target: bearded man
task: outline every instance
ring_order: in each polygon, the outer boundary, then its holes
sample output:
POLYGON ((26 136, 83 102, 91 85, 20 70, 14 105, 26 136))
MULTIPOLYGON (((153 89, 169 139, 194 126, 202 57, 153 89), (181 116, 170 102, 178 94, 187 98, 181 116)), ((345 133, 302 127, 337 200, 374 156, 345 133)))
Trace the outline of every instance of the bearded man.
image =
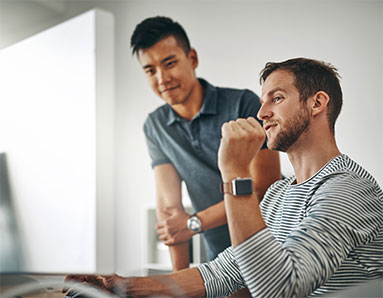
MULTIPOLYGON (((374 178, 358 164, 338 149, 334 133, 335 122, 340 112, 342 104, 342 93, 336 69, 331 65, 311 59, 297 58, 278 63, 267 63, 261 74, 262 89, 261 104, 257 117, 263 121, 263 128, 254 118, 240 119, 225 123, 222 127, 222 136, 218 157, 223 183, 224 200, 232 245, 211 262, 169 275, 139 278, 115 276, 100 278, 100 285, 105 289, 122 295, 139 296, 153 296, 220 297, 227 296, 247 286, 253 297, 297 297, 318 296, 343 289, 367 281, 381 279, 383 275, 383 192, 374 178), (294 168, 294 176, 276 182, 267 191, 261 202, 257 188, 252 188, 249 164, 253 157, 260 149, 267 134, 267 148, 286 152, 294 168)), ((89 277, 78 278, 86 282, 89 277)))

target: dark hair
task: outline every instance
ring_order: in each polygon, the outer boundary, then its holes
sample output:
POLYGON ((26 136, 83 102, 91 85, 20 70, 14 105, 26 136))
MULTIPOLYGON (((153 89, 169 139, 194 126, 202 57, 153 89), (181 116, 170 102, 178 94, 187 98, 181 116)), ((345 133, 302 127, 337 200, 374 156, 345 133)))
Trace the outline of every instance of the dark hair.
POLYGON ((186 54, 188 54, 190 50, 190 43, 185 31, 180 24, 167 17, 158 16, 146 19, 137 25, 131 37, 132 54, 137 54, 139 49, 146 49, 151 47, 159 41, 170 36, 174 36, 176 40, 178 45, 183 49, 186 54))
POLYGON ((327 116, 330 128, 334 133, 335 122, 341 110, 343 100, 342 99, 342 92, 339 80, 340 77, 336 68, 330 64, 320 61, 304 58, 295 58, 286 61, 274 63, 270 62, 266 64, 264 69, 260 72, 260 83, 262 84, 270 74, 276 70, 285 70, 291 72, 295 77, 294 83, 300 94, 300 100, 305 103, 309 97, 314 95, 317 91, 324 91, 329 95, 330 99, 328 106, 328 111, 327 116))

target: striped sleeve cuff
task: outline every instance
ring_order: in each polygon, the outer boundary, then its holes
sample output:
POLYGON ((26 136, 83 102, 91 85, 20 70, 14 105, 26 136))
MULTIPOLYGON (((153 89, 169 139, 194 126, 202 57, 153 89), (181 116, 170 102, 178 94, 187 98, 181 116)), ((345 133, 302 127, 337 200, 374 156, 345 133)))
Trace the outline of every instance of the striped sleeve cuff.
POLYGON ((201 264, 196 268, 199 270, 205 285, 206 297, 227 297, 241 288, 245 287, 245 284, 240 273, 238 266, 234 258, 233 252, 231 247, 220 253, 216 259, 208 263, 201 264))

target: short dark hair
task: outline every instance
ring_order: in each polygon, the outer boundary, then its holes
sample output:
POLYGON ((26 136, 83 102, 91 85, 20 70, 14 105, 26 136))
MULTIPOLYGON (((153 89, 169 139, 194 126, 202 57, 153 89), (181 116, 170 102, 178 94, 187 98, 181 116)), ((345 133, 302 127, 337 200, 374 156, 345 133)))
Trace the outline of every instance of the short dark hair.
POLYGON ((295 77, 294 83, 300 94, 300 99, 302 102, 306 102, 308 98, 312 96, 319 91, 325 91, 330 97, 327 116, 331 131, 334 132, 335 128, 335 122, 341 110, 343 101, 342 96, 342 92, 340 84, 340 77, 336 68, 330 64, 322 61, 304 58, 295 58, 280 62, 268 62, 260 74, 260 83, 263 84, 269 75, 276 70, 285 70, 291 72, 295 77))
POLYGON ((176 40, 178 45, 183 49, 187 55, 191 49, 189 40, 185 31, 179 23, 175 22, 170 18, 161 16, 147 18, 137 25, 131 37, 132 54, 137 54, 139 49, 146 49, 151 47, 159 41, 170 36, 174 36, 176 40))

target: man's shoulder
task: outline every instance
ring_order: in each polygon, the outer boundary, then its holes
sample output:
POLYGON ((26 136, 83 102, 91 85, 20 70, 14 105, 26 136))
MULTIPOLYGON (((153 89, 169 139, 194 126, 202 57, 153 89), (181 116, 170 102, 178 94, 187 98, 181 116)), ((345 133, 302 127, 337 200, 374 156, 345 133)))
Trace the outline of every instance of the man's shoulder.
POLYGON ((158 107, 153 111, 148 114, 145 120, 143 125, 145 134, 146 133, 154 133, 154 131, 162 130, 166 127, 169 120, 170 107, 166 104, 165 104, 158 107))
POLYGON ((169 108, 168 104, 164 104, 158 107, 147 115, 145 122, 146 123, 153 121, 160 121, 162 120, 166 122, 169 116, 169 112, 170 106, 169 108))
POLYGON ((341 205, 345 202, 348 204, 355 204, 359 206, 366 204, 381 204, 383 197, 383 192, 376 180, 367 170, 346 155, 340 155, 329 163, 321 172, 316 179, 316 182, 313 188, 315 193, 316 201, 326 201, 328 205, 341 205))
POLYGON ((358 163, 346 155, 342 154, 333 159, 327 164, 323 168, 318 174, 317 179, 326 181, 329 180, 336 180, 353 181, 354 184, 356 180, 357 181, 367 181, 378 186, 377 182, 373 176, 363 167, 358 163))

